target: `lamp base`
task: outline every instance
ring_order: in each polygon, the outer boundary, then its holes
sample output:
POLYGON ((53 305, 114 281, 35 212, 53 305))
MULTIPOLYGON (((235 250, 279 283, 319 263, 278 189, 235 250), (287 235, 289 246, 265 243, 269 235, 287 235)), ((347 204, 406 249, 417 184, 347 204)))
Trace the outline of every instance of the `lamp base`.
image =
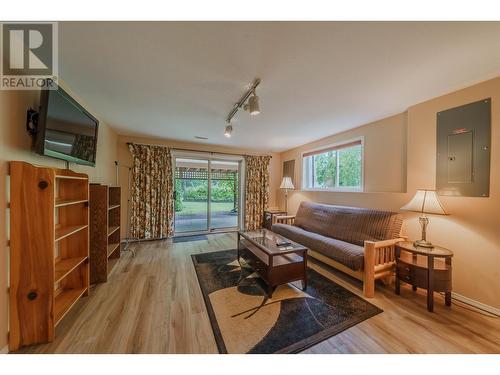
POLYGON ((434 248, 434 245, 432 243, 425 240, 416 240, 418 241, 414 241, 413 245, 416 247, 434 248))

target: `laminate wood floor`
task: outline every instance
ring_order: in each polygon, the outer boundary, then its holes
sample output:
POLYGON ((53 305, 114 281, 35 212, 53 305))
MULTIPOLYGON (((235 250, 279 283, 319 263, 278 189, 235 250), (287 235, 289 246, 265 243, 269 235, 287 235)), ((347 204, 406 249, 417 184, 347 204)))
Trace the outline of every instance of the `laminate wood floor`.
MULTIPOLYGON (((208 240, 173 244, 171 240, 147 242, 135 246, 137 254, 133 259, 130 253, 124 253, 114 267, 107 283, 93 287, 90 296, 81 300, 57 328, 55 341, 49 344, 35 346, 23 349, 21 353, 217 353, 217 348, 190 255, 194 254, 236 248, 236 234, 217 234, 207 236, 208 240)), ((370 301, 385 311, 305 351, 305 353, 500 353, 500 319, 482 315, 454 303, 451 308, 445 307, 443 298, 436 294, 435 313, 427 313, 425 293, 419 291, 415 293, 408 287, 402 287, 401 296, 396 296, 392 288, 377 285, 376 297, 370 301)), ((361 282, 310 261, 311 267, 361 296, 361 282)))

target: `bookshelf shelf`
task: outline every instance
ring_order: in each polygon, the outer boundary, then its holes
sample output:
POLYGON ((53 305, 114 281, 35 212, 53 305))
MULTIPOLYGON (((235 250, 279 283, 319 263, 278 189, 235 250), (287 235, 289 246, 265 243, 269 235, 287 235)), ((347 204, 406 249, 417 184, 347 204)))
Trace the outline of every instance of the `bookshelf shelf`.
POLYGON ((87 257, 77 257, 57 260, 55 264, 55 283, 59 282, 63 279, 82 263, 87 260, 87 257))
POLYGON ((113 227, 109 227, 108 230, 108 236, 110 236, 121 227, 117 226, 111 226, 113 227))
POLYGON ((108 245, 107 250, 107 254, 108 258, 120 247, 120 243, 116 243, 108 245))
POLYGON ((55 229, 55 241, 57 242, 80 231, 81 230, 85 229, 89 226, 86 224, 84 225, 75 225, 60 227, 55 229))
POLYGON ((66 175, 56 175, 55 178, 58 179, 63 179, 80 180, 87 180, 88 182, 88 177, 84 176, 80 176, 66 175))
POLYGON ((61 292, 55 299, 54 310, 54 323, 56 327, 61 321, 64 317, 74 305, 87 290, 84 286, 80 288, 72 289, 66 289, 61 292))
POLYGON ((88 200, 63 200, 58 199, 56 202, 55 207, 60 207, 72 205, 84 203, 88 203, 88 200))

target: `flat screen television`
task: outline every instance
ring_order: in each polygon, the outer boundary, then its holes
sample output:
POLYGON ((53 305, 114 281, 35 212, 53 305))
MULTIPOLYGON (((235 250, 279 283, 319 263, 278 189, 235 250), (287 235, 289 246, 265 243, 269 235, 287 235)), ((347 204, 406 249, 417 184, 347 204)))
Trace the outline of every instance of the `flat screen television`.
POLYGON ((35 151, 40 154, 84 165, 95 166, 96 156, 98 127, 100 122, 94 117, 60 87, 56 90, 41 90, 40 107, 38 124, 35 141, 35 151))

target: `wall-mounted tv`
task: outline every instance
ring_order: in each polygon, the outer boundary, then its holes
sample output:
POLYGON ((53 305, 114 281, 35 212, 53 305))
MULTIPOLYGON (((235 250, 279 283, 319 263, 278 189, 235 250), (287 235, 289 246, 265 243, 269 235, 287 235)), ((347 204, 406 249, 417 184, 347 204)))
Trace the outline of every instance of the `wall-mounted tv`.
POLYGON ((99 121, 88 112, 68 94, 60 87, 56 90, 42 90, 40 101, 40 110, 35 142, 35 151, 40 154, 84 165, 95 166, 97 143, 97 138, 99 121))

